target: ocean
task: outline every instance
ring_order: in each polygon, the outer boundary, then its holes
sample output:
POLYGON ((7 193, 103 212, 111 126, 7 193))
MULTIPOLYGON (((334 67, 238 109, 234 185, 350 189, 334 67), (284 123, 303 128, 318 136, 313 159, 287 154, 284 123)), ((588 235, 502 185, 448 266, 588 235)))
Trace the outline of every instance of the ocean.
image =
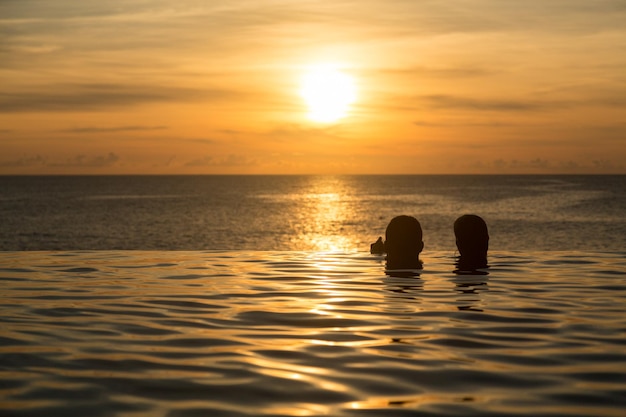
POLYGON ((497 250, 580 250, 620 251, 626 247, 626 176, 450 176, 42 176, 0 177, 0 250, 272 250, 355 251, 364 250, 383 233, 390 219, 399 214, 413 215, 421 222, 424 233, 425 250, 455 250, 452 224, 457 217, 466 213, 476 213, 486 219, 490 232, 490 248, 497 250))
POLYGON ((396 416, 623 416, 626 404, 626 176, 129 176, 41 177, 0 177, 0 415, 10 417, 69 416, 109 417, 396 416), (423 270, 387 271, 384 256, 369 254, 369 244, 382 235, 389 220, 400 213, 418 217, 424 230, 423 270), (490 234, 489 267, 470 274, 455 271, 454 220, 465 213, 480 214, 487 222, 490 234))

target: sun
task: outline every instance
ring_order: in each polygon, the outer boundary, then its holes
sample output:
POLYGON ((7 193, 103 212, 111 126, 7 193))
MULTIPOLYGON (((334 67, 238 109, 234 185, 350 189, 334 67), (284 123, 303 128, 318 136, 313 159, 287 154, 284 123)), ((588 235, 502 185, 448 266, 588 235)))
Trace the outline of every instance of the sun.
POLYGON ((313 121, 323 123, 330 123, 335 122, 344 117, 348 114, 351 105, 356 99, 356 89, 354 78, 335 67, 330 65, 319 65, 310 68, 303 76, 301 81, 300 94, 307 104, 309 112, 308 117, 313 121))

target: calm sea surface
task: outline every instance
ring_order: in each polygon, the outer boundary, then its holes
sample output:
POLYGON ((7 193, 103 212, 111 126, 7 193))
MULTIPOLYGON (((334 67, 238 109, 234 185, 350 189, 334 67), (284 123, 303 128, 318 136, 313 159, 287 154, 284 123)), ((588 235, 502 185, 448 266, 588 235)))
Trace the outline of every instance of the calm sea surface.
POLYGON ((626 248, 626 176, 154 176, 0 177, 0 250, 99 250, 122 249, 145 250, 335 250, 346 251, 365 250, 384 230, 389 220, 400 213, 418 217, 424 229, 425 251, 438 250, 455 251, 452 224, 460 214, 475 213, 484 217, 490 228, 491 248, 498 250, 585 250, 620 251, 626 248))
POLYGON ((270 251, 81 251, 65 252, 5 252, 0 255, 0 416, 118 416, 155 417, 242 416, 623 416, 626 408, 626 252, 493 252, 488 275, 454 275, 450 251, 432 251, 424 256, 424 269, 414 276, 385 274, 383 259, 365 252, 341 253, 270 251))

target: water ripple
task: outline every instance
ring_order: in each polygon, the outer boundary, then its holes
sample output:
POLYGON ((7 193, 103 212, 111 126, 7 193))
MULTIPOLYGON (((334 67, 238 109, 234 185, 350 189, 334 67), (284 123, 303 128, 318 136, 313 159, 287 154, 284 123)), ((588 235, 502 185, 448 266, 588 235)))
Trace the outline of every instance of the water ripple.
POLYGON ((453 259, 445 252, 425 256, 425 269, 417 276, 386 276, 382 258, 360 253, 268 252, 113 252, 36 252, 4 255, 0 275, 2 322, 0 338, 0 415, 14 416, 73 415, 185 416, 408 415, 450 416, 455 415, 508 416, 541 415, 621 416, 626 403, 626 285, 619 281, 626 273, 626 264, 619 255, 596 253, 494 253, 488 275, 454 275, 453 259))

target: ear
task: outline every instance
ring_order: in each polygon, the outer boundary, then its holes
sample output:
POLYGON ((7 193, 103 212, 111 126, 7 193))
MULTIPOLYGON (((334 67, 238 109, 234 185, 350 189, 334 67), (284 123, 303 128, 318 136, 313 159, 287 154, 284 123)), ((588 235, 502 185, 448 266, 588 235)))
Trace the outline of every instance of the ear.
POLYGON ((424 243, 425 242, 421 241, 417 244, 417 252, 420 253, 421 253, 424 247, 424 243))

